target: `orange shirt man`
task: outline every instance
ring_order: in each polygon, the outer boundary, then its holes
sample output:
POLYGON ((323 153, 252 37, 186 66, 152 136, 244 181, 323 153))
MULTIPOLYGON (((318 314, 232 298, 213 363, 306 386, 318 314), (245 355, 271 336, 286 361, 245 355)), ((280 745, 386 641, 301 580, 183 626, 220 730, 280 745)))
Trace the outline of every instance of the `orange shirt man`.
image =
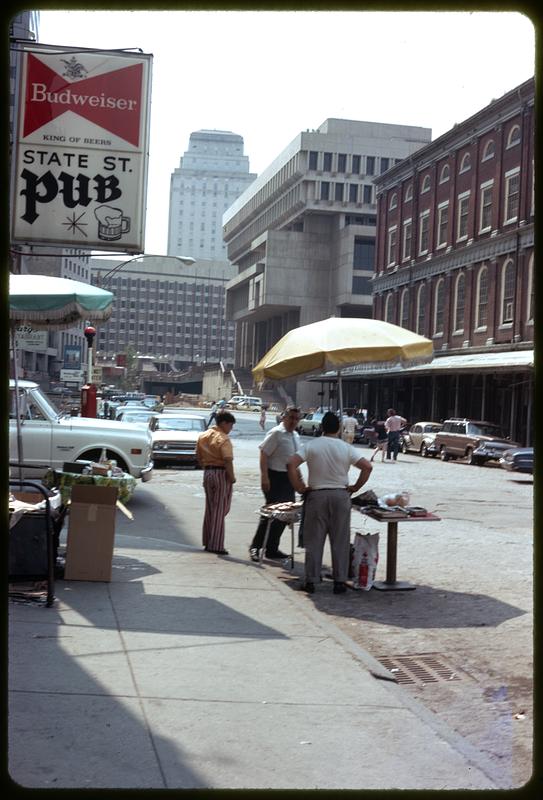
POLYGON ((224 548, 225 518, 230 509, 233 485, 236 481, 233 465, 233 447, 228 435, 235 423, 235 418, 229 411, 220 411, 216 414, 215 425, 201 434, 198 440, 196 454, 199 463, 204 471, 203 484, 206 498, 206 502, 202 533, 204 550, 226 556, 229 552, 224 548))

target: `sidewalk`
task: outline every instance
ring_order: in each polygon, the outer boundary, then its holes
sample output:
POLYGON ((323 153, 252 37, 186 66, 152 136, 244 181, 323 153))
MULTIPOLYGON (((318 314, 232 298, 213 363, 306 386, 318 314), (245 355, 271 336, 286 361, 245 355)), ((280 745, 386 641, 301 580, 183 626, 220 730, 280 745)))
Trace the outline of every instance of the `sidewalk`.
POLYGON ((427 789, 493 789, 502 787, 502 779, 482 755, 388 679, 384 667, 318 614, 304 594, 293 591, 276 578, 275 567, 253 565, 234 557, 218 557, 195 548, 121 535, 117 537, 112 583, 57 582, 54 608, 9 602, 9 773, 22 786, 38 788, 427 789))

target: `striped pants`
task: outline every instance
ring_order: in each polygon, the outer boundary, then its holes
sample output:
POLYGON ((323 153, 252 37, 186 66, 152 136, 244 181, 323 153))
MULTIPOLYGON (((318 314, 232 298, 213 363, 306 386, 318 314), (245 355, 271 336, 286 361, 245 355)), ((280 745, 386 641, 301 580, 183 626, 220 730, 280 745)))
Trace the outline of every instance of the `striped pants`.
POLYGON ((203 483, 206 499, 205 512, 202 533, 202 540, 204 547, 211 551, 218 551, 224 549, 225 517, 230 510, 233 484, 227 479, 226 470, 212 470, 206 469, 204 472, 203 483))

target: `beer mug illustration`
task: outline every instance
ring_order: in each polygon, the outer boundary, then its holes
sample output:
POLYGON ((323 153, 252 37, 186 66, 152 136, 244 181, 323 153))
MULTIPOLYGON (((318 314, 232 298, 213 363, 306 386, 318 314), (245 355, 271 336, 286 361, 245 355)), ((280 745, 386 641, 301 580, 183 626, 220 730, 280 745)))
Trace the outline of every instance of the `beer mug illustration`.
POLYGON ((104 205, 94 210, 95 216, 98 221, 98 238, 103 240, 110 241, 118 240, 126 233, 130 232, 130 218, 123 215, 122 209, 104 205))

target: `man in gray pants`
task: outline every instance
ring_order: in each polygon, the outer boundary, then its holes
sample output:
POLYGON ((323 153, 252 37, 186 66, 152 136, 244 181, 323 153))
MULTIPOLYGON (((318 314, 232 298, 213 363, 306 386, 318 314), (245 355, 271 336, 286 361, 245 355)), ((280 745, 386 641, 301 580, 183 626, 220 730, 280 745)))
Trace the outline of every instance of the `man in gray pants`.
POLYGON ((340 419, 332 412, 327 412, 322 419, 322 436, 308 443, 301 453, 294 454, 287 462, 288 476, 295 490, 305 496, 304 520, 305 571, 304 590, 313 594, 316 583, 320 581, 324 544, 328 533, 331 547, 334 594, 345 593, 349 567, 351 495, 359 490, 367 481, 372 470, 371 465, 354 446, 339 439, 340 419), (355 484, 349 484, 349 470, 351 465, 361 470, 355 484), (299 470, 300 464, 307 462, 308 479, 307 486, 299 470))

